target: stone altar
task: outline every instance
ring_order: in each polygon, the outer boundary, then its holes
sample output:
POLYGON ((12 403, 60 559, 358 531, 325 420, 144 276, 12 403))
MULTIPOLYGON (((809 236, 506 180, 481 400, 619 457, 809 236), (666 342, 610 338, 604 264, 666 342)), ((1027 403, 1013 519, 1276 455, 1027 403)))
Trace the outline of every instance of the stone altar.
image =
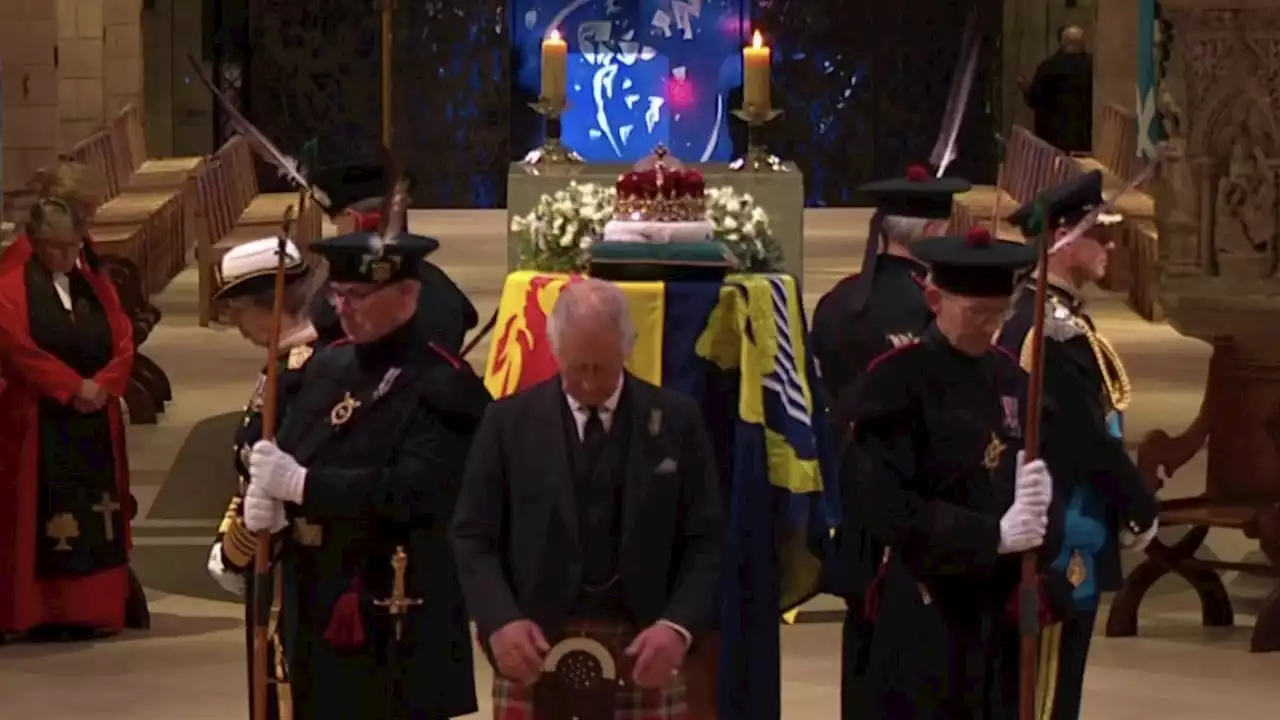
MULTIPOLYGON (((1133 635, 1142 596, 1160 577, 1172 573, 1188 581, 1199 594, 1205 626, 1233 623, 1233 609, 1218 572, 1227 569, 1268 577, 1280 576, 1280 194, 1280 0, 1161 0, 1162 14, 1172 24, 1168 64, 1158 93, 1168 138, 1165 158, 1154 184, 1159 242, 1158 293, 1171 326, 1184 335, 1211 343, 1213 352, 1201 413, 1192 426, 1175 437, 1158 430, 1142 441, 1138 453, 1139 466, 1156 486, 1207 446, 1206 492, 1193 498, 1161 499, 1161 525, 1190 527, 1186 536, 1172 545, 1154 542, 1117 595, 1107 625, 1108 636, 1133 635), (1211 528, 1233 529, 1257 540, 1268 564, 1225 563, 1193 557, 1211 528)), ((1277 586, 1263 603, 1252 635, 1254 652, 1280 650, 1280 590, 1277 586)))
MULTIPOLYGON (((803 277, 804 177, 794 163, 784 163, 785 172, 731 171, 727 164, 686 163, 685 167, 697 170, 703 174, 708 188, 730 186, 743 193, 750 193, 767 213, 783 254, 782 269, 798 279, 803 277)), ((542 196, 556 191, 572 181, 592 183, 612 187, 619 175, 633 170, 633 164, 613 163, 540 164, 530 165, 518 162, 511 164, 508 175, 507 224, 508 231, 507 266, 509 271, 515 269, 519 259, 518 240, 510 230, 510 218, 531 212, 542 196)))

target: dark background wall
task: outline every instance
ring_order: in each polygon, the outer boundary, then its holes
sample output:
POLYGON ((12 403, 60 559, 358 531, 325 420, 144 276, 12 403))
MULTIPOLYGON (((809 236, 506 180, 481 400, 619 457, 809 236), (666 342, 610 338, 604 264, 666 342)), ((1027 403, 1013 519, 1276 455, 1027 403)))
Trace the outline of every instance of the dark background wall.
MULTIPOLYGON (((960 155, 951 172, 978 181, 993 181, 1000 70, 997 51, 1002 12, 1000 0, 964 0, 958 3, 897 3, 880 0, 704 0, 705 17, 742 17, 735 28, 745 41, 751 27, 758 27, 774 47, 775 102, 787 112, 769 131, 771 148, 800 164, 805 174, 808 205, 857 205, 856 186, 872 179, 901 174, 908 163, 925 161, 937 135, 970 2, 979 4, 984 50, 959 145, 960 155)), ((414 203, 422 207, 503 207, 507 164, 525 153, 540 135, 540 119, 525 108, 530 67, 515 27, 526 22, 530 0, 399 0, 395 23, 395 152, 421 180, 414 203)), ((295 152, 315 138, 320 165, 375 160, 380 140, 380 21, 373 0, 205 0, 212 32, 206 58, 223 77, 249 117, 286 152, 295 152)), ((638 17, 675 10, 673 0, 611 0, 638 17)), ((606 5, 609 0, 583 0, 579 5, 606 5)), ((557 0, 535 4, 575 4, 557 0)))

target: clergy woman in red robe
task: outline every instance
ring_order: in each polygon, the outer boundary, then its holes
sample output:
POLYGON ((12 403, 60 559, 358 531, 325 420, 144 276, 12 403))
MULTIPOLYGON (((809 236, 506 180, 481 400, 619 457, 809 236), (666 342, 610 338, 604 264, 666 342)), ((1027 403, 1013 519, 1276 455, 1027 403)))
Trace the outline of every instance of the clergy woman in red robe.
POLYGON ((32 207, 25 234, 0 265, 0 374, 5 380, 0 396, 0 635, 50 630, 71 638, 117 633, 124 628, 129 593, 130 499, 124 429, 119 402, 130 376, 134 353, 132 326, 108 277, 98 271, 85 250, 84 229, 69 201, 44 197, 32 207))

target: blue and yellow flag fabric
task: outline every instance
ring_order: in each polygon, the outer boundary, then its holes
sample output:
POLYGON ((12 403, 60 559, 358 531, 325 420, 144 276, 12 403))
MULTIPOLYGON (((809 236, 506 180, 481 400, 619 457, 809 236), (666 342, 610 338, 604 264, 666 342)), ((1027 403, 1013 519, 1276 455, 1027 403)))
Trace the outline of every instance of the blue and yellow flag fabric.
POLYGON ((1138 120, 1138 154, 1144 158, 1154 158, 1158 141, 1163 139, 1163 130, 1159 116, 1158 89, 1157 85, 1159 58, 1158 30, 1159 12, 1157 0, 1139 0, 1138 11, 1136 100, 1136 113, 1138 120))
MULTIPOLYGON (((727 543, 723 566, 720 668, 718 680, 720 716, 737 720, 776 719, 781 713, 779 617, 816 594, 822 554, 839 519, 830 443, 814 363, 805 344, 808 335, 796 281, 789 276, 755 274, 729 277, 725 282, 618 283, 627 296, 639 337, 627 367, 635 376, 694 397, 700 404, 716 454, 727 510, 727 543)), ((556 371, 546 338, 546 320, 559 292, 572 276, 520 271, 507 277, 484 381, 496 397, 506 396, 553 376, 556 371)))

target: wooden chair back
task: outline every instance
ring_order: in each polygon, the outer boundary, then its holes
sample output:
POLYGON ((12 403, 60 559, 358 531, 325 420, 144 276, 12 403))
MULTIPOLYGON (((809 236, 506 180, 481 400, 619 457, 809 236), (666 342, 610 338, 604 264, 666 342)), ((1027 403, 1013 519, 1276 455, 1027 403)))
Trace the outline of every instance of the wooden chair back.
POLYGON ((1065 153, 1037 136, 1026 128, 1015 125, 1012 129, 1006 155, 1002 179, 1003 189, 1020 204, 1032 199, 1046 188, 1066 180, 1073 164, 1065 153))
POLYGON ((1129 109, 1114 103, 1106 103, 1102 109, 1100 130, 1098 134, 1098 143, 1092 156, 1114 174, 1125 179, 1131 178, 1138 170, 1137 163, 1137 144, 1138 126, 1136 114, 1129 109))
POLYGON ((95 175, 94 180, 98 182, 103 191, 103 202, 113 199, 119 195, 123 182, 128 178, 121 178, 115 155, 115 149, 110 128, 103 128, 78 141, 65 156, 74 161, 84 165, 95 175))

